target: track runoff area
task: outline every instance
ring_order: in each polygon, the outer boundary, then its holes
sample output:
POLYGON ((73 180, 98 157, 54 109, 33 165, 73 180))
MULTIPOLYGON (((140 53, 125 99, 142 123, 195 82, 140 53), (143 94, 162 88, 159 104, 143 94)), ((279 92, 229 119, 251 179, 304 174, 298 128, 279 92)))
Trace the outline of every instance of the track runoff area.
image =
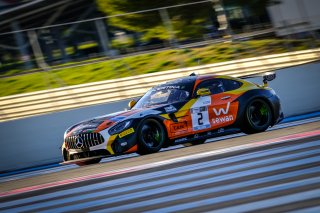
POLYGON ((67 211, 88 212, 122 212, 127 210, 131 212, 202 212, 206 211, 227 212, 320 212, 320 117, 299 120, 292 118, 290 122, 279 124, 263 133, 248 135, 238 134, 209 140, 206 144, 189 147, 175 146, 171 150, 165 149, 158 153, 145 156, 130 155, 105 160, 100 164, 82 167, 70 165, 49 168, 1 177, 0 182, 0 212, 63 212, 67 211))

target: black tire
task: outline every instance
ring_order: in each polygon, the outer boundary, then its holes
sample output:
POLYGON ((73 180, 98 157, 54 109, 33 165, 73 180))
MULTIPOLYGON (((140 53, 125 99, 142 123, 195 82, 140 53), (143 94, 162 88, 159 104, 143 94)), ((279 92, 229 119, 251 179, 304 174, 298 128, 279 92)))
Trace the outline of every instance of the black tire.
POLYGON ((156 120, 154 119, 145 119, 140 125, 138 131, 138 149, 137 153, 141 155, 149 154, 157 152, 161 149, 166 139, 164 127, 156 120))
POLYGON ((205 143, 206 139, 201 139, 203 140, 198 140, 186 143, 183 144, 183 146, 187 147, 191 146, 200 145, 205 143))
POLYGON ((242 131, 247 134, 259 133, 264 131, 271 125, 272 121, 272 113, 271 109, 269 105, 265 100, 259 99, 255 99, 251 101, 250 101, 246 107, 244 117, 244 126, 242 127, 242 131))
POLYGON ((82 162, 76 163, 76 165, 80 166, 84 166, 94 164, 96 164, 100 162, 102 158, 97 158, 95 159, 94 159, 82 162))

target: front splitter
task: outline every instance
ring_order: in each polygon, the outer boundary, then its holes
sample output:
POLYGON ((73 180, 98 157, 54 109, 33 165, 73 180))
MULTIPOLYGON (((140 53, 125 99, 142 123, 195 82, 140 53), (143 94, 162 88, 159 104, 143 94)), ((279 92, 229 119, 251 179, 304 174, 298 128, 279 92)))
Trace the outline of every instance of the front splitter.
POLYGON ((92 157, 84 158, 74 160, 66 161, 59 163, 59 164, 63 165, 74 164, 86 162, 92 160, 96 160, 96 159, 109 157, 112 155, 108 156, 110 155, 99 155, 101 156, 96 156, 92 157))

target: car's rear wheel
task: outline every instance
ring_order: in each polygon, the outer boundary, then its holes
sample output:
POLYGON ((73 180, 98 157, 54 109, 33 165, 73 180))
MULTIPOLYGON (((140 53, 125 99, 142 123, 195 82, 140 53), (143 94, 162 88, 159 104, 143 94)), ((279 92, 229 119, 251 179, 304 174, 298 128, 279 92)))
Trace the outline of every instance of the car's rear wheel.
POLYGON ((146 119, 140 124, 138 132, 138 149, 137 153, 142 155, 147 154, 158 152, 162 147, 165 141, 165 132, 164 128, 157 120, 153 119, 146 119))
POLYGON ((270 107, 268 103, 265 101, 261 99, 255 99, 251 101, 250 101, 245 110, 244 120, 245 124, 242 128, 242 132, 249 134, 261 132, 265 131, 271 124, 272 120, 272 112, 270 107))

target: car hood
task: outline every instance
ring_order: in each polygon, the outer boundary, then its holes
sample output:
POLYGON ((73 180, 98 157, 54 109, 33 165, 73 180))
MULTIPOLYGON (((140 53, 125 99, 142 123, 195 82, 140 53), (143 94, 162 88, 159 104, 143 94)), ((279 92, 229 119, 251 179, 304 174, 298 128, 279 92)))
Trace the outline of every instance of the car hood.
MULTIPOLYGON (((130 117, 131 118, 136 118, 143 117, 147 115, 154 114, 171 113, 176 111, 176 107, 172 104, 164 104, 146 108, 134 109, 126 111, 122 111, 93 118, 93 119, 86 120, 79 123, 68 128, 66 132, 65 133, 65 137, 68 136, 78 135, 78 134, 94 132, 98 132, 108 128, 114 125, 115 123, 120 122, 130 117)), ((180 105, 180 103, 176 104, 180 105)))
POLYGON ((65 136, 69 136, 81 134, 83 133, 98 132, 102 130, 112 126, 116 123, 126 119, 127 118, 142 111, 144 109, 132 109, 134 110, 116 112, 116 113, 109 114, 93 118, 93 119, 86 120, 76 124, 70 127, 66 130, 65 136))

